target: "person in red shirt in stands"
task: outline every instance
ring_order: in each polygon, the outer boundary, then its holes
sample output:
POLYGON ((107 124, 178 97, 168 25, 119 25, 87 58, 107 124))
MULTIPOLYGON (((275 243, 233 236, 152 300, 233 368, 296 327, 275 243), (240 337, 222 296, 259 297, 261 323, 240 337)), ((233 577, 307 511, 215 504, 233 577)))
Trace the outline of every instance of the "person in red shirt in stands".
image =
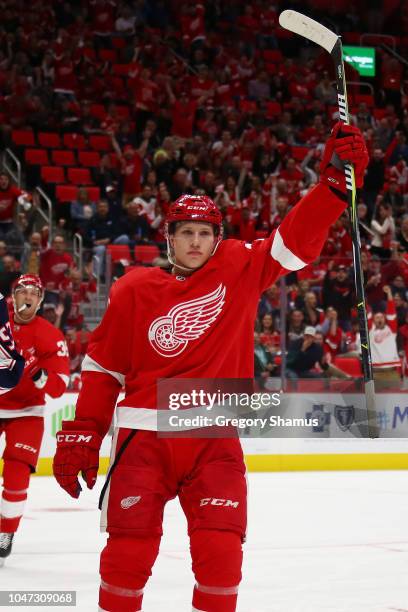
POLYGON ((166 87, 167 92, 171 106, 171 114, 172 126, 171 133, 182 138, 192 138, 193 132, 193 128, 196 111, 198 107, 199 101, 191 99, 186 91, 182 91, 177 99, 168 81, 166 87))
POLYGON ((64 237, 57 235, 52 241, 52 246, 44 251, 41 255, 40 264, 40 276, 45 288, 45 301, 51 303, 58 304, 59 300, 59 288, 65 277, 69 269, 76 266, 70 254, 66 252, 66 245, 64 237))
POLYGON ((18 228, 13 222, 15 211, 17 204, 21 204, 26 212, 31 208, 31 196, 26 192, 22 190, 15 185, 11 183, 9 175, 5 172, 0 172, 0 240, 3 240, 10 246, 22 247, 24 242, 22 234, 18 228))
POLYGON ((84 317, 81 311, 81 304, 89 302, 89 294, 96 292, 96 284, 94 280, 87 282, 83 281, 82 273, 78 269, 72 268, 69 271, 69 276, 63 279, 59 286, 61 298, 68 297, 70 305, 67 320, 67 327, 72 328, 79 329, 83 322, 84 317))
POLYGON ((111 133, 112 145, 118 156, 121 166, 121 172, 123 176, 123 205, 125 205, 139 194, 141 190, 141 180, 143 164, 143 159, 146 153, 151 133, 150 129, 145 129, 143 133, 143 140, 140 146, 137 150, 130 144, 125 145, 122 151, 115 137, 114 133, 111 133))
POLYGON ((332 363, 341 350, 341 346, 343 339, 344 333, 338 324, 338 316, 337 312, 333 307, 329 306, 326 310, 325 319, 321 325, 321 328, 324 335, 324 341, 323 345, 324 355, 330 355, 329 362, 332 363))

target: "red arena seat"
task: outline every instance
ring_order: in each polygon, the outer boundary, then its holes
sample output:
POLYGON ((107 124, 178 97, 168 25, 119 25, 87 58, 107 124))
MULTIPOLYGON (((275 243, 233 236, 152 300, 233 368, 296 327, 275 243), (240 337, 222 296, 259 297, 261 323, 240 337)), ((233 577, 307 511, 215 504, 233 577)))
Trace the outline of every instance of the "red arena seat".
POLYGON ((38 141, 40 146, 48 148, 55 148, 60 149, 62 146, 61 139, 58 133, 52 133, 38 132, 38 141))
POLYGON ((41 169, 41 178, 44 182, 51 183, 65 183, 65 172, 63 167, 55 166, 43 166, 41 169))
POLYGON ((59 202, 69 202, 77 200, 78 188, 76 185, 57 185, 56 190, 56 197, 59 202))
POLYGON ((23 146, 32 147, 36 145, 34 132, 30 130, 12 130, 12 139, 13 143, 17 146, 23 146))
POLYGON ((103 135, 91 135, 89 139, 89 144, 92 149, 100 151, 111 151, 112 147, 111 139, 107 136, 103 135))
POLYGON ((111 258, 112 263, 117 261, 124 260, 130 262, 132 259, 129 246, 127 245, 108 245, 107 250, 111 258))
POLYGON ((99 167, 101 159, 99 152, 95 151, 78 151, 78 161, 82 166, 89 167, 99 167))
POLYGON ((135 248, 135 256, 136 262, 145 263, 152 263, 153 260, 160 255, 159 248, 155 245, 137 245, 135 248))
POLYGON ((87 186, 87 191, 88 197, 91 202, 95 202, 99 201, 100 197, 100 189, 99 187, 95 187, 89 186, 88 188, 87 186))
POLYGON ((46 149, 26 149, 24 154, 24 158, 26 163, 32 165, 49 165, 49 161, 48 152, 46 149))
POLYGON ((70 149, 85 149, 87 147, 85 138, 82 134, 70 133, 66 133, 63 137, 63 142, 66 147, 70 149))
POLYGON ((334 360, 334 365, 348 374, 352 376, 358 377, 362 377, 362 372, 360 359, 356 357, 348 357, 336 356, 334 360))
POLYGON ((75 153, 71 150, 58 150, 54 149, 56 150, 52 150, 51 157, 52 155, 52 161, 55 165, 66 166, 75 166, 76 164, 75 153))
POLYGON ((68 168, 67 173, 68 181, 74 184, 81 185, 85 185, 92 184, 93 182, 88 168, 68 168))

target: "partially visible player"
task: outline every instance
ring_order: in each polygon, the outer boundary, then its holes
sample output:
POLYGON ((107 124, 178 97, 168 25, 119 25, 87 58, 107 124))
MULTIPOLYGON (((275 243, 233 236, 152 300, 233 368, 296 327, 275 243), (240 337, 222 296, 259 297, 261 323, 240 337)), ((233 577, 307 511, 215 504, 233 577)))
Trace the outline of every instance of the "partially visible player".
MULTIPOLYGON (((65 390, 68 382, 69 366, 67 347, 62 333, 37 314, 44 296, 44 290, 39 276, 26 274, 17 279, 12 287, 13 309, 10 315, 10 321, 16 347, 25 359, 25 368, 21 379, 16 386, 2 389, 0 408, 0 435, 5 432, 6 444, 3 456, 3 489, 0 510, 0 566, 10 553, 14 534, 17 530, 23 513, 29 485, 30 474, 35 472, 44 429, 44 418, 45 394, 55 398, 61 396, 65 390)), ((13 354, 12 358, 21 363, 23 358, 13 354)))
MULTIPOLYGON (((57 450, 54 460, 54 473, 60 485, 73 497, 78 497, 81 489, 77 474, 82 474, 89 489, 96 483, 99 445, 109 428, 119 391, 125 386, 125 396, 118 406, 111 465, 103 496, 102 526, 110 536, 101 556, 100 610, 111 612, 135 612, 142 609, 143 591, 158 553, 162 530, 163 511, 167 501, 178 496, 187 520, 192 566, 196 581, 193 591, 192 606, 194 612, 235 612, 241 578, 242 546, 246 530, 247 489, 242 449, 238 438, 163 437, 158 435, 158 410, 165 408, 158 400, 157 381, 161 378, 249 379, 254 377, 253 328, 260 296, 280 275, 303 268, 320 254, 329 227, 344 211, 347 201, 344 171, 334 167, 346 159, 355 164, 356 185, 361 187, 368 157, 363 137, 358 129, 338 123, 326 144, 320 170, 320 183, 301 199, 269 237, 249 244, 239 240, 222 240, 222 220, 220 211, 208 196, 183 195, 171 206, 166 218, 169 260, 173 266, 172 275, 158 268, 139 268, 113 284, 107 310, 101 323, 92 335, 83 365, 82 386, 77 403, 75 420, 63 423, 62 431, 57 433, 57 450)), ((162 607, 173 610, 174 604, 170 601, 162 607)))
POLYGON ((17 351, 10 325, 7 304, 6 300, 0 292, 0 395, 8 392, 16 386, 20 380, 24 369, 24 357, 17 351))

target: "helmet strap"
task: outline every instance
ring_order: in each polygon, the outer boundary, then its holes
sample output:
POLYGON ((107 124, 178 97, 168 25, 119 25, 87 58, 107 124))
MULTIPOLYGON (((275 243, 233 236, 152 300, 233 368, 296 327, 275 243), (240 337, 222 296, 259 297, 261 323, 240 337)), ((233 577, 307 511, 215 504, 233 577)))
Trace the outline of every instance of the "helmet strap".
MULTIPOLYGON (((200 268, 190 268, 177 263, 176 262, 174 256, 174 248, 170 244, 170 237, 166 231, 167 253, 167 258, 171 265, 181 270, 192 273, 204 266, 200 266, 200 268)), ((218 247, 222 240, 223 236, 223 229, 221 226, 219 235, 217 236, 217 240, 210 255, 211 258, 214 255, 218 247)), ((205 265, 206 261, 203 265, 205 265)))

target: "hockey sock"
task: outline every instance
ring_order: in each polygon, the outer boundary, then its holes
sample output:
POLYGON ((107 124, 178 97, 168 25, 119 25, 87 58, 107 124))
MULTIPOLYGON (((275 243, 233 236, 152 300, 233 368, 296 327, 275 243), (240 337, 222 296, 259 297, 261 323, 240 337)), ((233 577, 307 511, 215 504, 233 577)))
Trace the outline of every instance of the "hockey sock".
POLYGON ((142 609, 143 590, 145 585, 151 574, 151 570, 158 554, 160 540, 160 536, 140 537, 123 536, 111 534, 101 555, 100 569, 101 581, 99 596, 99 607, 110 612, 136 612, 142 609))
POLYGON ((3 469, 3 489, 0 512, 0 532, 12 533, 16 532, 23 514, 27 497, 30 475, 30 465, 18 461, 5 459, 3 469))
POLYGON ((238 589, 241 578, 242 554, 242 548, 241 537, 235 532, 211 529, 198 529, 191 534, 190 543, 193 570, 196 578, 196 584, 194 588, 192 604, 194 609, 205 612, 235 612, 236 608, 238 589))

